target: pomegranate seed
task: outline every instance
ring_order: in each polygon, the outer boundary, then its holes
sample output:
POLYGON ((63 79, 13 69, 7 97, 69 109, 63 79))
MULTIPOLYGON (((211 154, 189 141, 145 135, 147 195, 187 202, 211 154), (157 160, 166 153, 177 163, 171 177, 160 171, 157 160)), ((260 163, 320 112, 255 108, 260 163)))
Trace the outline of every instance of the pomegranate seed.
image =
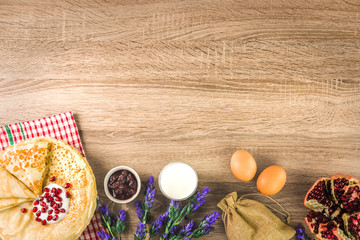
POLYGON ((66 212, 65 209, 60 209, 61 214, 62 213, 65 213, 66 212))
POLYGON ((62 189, 58 188, 57 191, 58 194, 61 194, 62 193, 62 189))
POLYGON ((52 182, 56 180, 55 176, 52 177, 48 180, 52 182))
POLYGON ((37 207, 34 207, 32 210, 32 212, 35 212, 33 213, 37 212, 37 207))
POLYGON ((21 211, 21 212, 26 213, 27 211, 27 209, 26 208, 22 208, 21 211))
POLYGON ((58 205, 57 204, 53 204, 52 207, 52 208, 56 210, 57 208, 58 210, 58 205))
POLYGON ((50 193, 48 192, 46 192, 44 196, 46 197, 44 198, 46 198, 50 196, 50 193))
POLYGON ((49 202, 53 202, 53 198, 51 197, 48 198, 49 202))
POLYGON ((46 207, 46 203, 45 202, 41 202, 40 205, 44 207, 45 205, 46 207))
POLYGON ((48 212, 48 214, 52 214, 53 212, 53 210, 51 208, 48 212))
POLYGON ((62 203, 61 202, 59 203, 58 204, 59 209, 61 206, 62 208, 62 203))
POLYGON ((47 219, 47 221, 49 221, 53 219, 53 216, 49 215, 47 219))
POLYGON ((43 201, 44 199, 44 197, 40 197, 40 201, 43 201))
POLYGON ((59 210, 57 209, 55 209, 55 213, 58 214, 59 214, 59 210))
POLYGON ((36 221, 41 222, 42 220, 38 217, 37 216, 36 221))
POLYGON ((58 215, 56 215, 53 217, 53 221, 56 221, 58 219, 58 215))
POLYGON ((71 187, 71 184, 70 183, 66 183, 64 187, 67 188, 71 187))
POLYGON ((41 224, 42 222, 42 225, 46 225, 47 223, 47 221, 46 220, 42 220, 41 224))
POLYGON ((37 218, 38 217, 41 215, 41 211, 38 211, 36 214, 37 218))
POLYGON ((69 192, 66 192, 66 197, 69 198, 71 197, 69 196, 71 196, 69 192))
POLYGON ((49 192, 49 189, 48 188, 44 188, 44 192, 49 192))
POLYGON ((46 208, 44 206, 41 210, 42 213, 45 213, 46 212, 46 208))
POLYGON ((55 193, 56 191, 56 189, 54 187, 51 191, 51 193, 55 193))
POLYGON ((55 200, 59 202, 62 201, 62 198, 58 197, 56 197, 55 200))
POLYGON ((32 204, 37 205, 39 204, 39 201, 36 201, 32 204))

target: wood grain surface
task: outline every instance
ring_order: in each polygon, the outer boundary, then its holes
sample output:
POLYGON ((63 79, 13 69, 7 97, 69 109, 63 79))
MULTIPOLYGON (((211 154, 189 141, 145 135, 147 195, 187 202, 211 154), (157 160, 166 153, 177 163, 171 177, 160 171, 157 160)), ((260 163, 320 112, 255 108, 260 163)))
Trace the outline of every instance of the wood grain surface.
MULTIPOLYGON (((197 170, 200 180, 199 187, 209 186, 212 190, 204 207, 195 216, 195 220, 217 209, 216 205, 227 193, 238 191, 239 195, 256 192, 256 179, 246 183, 238 181, 231 173, 229 163, 232 153, 237 149, 247 149, 258 162, 258 175, 267 165, 278 164, 285 168, 289 177, 283 190, 274 196, 292 215, 292 227, 303 223, 308 210, 303 205, 304 194, 317 178, 337 173, 350 174, 360 178, 360 4, 358 0, 330 1, 304 0, 200 1, 152 0, 148 1, 80 0, 66 1, 0 0, 0 125, 34 119, 70 110, 74 111, 88 159, 96 176, 100 197, 107 202, 103 187, 103 179, 108 170, 118 165, 127 165, 137 169, 144 184, 150 175, 157 177, 162 167, 171 161, 185 161, 197 170)), ((133 204, 113 205, 114 210, 121 208, 128 210, 127 228, 123 239, 131 239, 136 227, 137 217, 133 204)), ((157 188, 155 206, 151 214, 152 220, 165 210, 168 201, 157 188)), ((223 223, 218 221, 215 232, 204 239, 226 239, 223 223)))

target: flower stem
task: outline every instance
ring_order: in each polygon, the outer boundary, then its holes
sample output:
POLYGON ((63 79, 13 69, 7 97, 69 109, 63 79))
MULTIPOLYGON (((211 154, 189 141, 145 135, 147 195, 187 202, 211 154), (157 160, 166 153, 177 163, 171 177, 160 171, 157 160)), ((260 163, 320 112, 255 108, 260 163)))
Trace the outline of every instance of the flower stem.
POLYGON ((178 218, 175 219, 169 229, 169 232, 175 225, 179 225, 182 221, 188 214, 186 213, 189 206, 189 204, 187 204, 182 210, 178 218), (181 219, 179 222, 180 217, 181 219))
POLYGON ((110 233, 113 239, 114 238, 115 240, 115 238, 108 223, 105 219, 103 215, 101 214, 102 217, 110 233))
MULTIPOLYGON (((165 230, 165 234, 166 233, 168 234, 174 226, 179 225, 182 221, 188 214, 187 212, 189 207, 190 207, 190 203, 188 203, 188 204, 184 206, 184 207, 177 218, 173 221, 168 222, 172 224, 168 224, 165 230), (181 219, 179 222, 180 217, 181 219)), ((164 237, 166 238, 162 237, 161 236, 160 240, 164 240, 168 238, 168 236, 164 237)))
POLYGON ((148 211, 149 210, 145 210, 144 213, 143 220, 142 218, 142 223, 146 224, 147 217, 148 211))

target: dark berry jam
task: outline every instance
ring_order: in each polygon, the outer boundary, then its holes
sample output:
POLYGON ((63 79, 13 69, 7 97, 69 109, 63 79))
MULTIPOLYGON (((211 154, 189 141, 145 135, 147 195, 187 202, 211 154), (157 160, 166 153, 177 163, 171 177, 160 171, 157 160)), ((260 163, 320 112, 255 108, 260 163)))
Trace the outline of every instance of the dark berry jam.
POLYGON ((110 177, 107 185, 110 193, 114 198, 121 200, 126 200, 130 198, 136 193, 137 189, 137 181, 134 175, 134 174, 127 170, 120 170, 115 172, 110 176, 110 177))

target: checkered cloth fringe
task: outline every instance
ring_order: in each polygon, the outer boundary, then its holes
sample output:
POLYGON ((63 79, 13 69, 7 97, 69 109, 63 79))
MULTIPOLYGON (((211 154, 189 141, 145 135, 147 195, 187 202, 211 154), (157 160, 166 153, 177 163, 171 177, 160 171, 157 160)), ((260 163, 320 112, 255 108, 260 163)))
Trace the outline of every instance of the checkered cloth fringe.
MULTIPOLYGON (((2 151, 9 146, 28 139, 44 136, 45 137, 50 137, 63 140, 72 146, 76 148, 85 156, 85 155, 77 128, 72 112, 67 112, 65 113, 59 114, 49 117, 42 118, 37 120, 18 123, 11 124, 1 127, 0 128, 0 151, 2 151)), ((78 239, 79 240, 101 240, 96 233, 103 228, 101 224, 101 218, 98 212, 96 211, 90 223, 78 239)))

